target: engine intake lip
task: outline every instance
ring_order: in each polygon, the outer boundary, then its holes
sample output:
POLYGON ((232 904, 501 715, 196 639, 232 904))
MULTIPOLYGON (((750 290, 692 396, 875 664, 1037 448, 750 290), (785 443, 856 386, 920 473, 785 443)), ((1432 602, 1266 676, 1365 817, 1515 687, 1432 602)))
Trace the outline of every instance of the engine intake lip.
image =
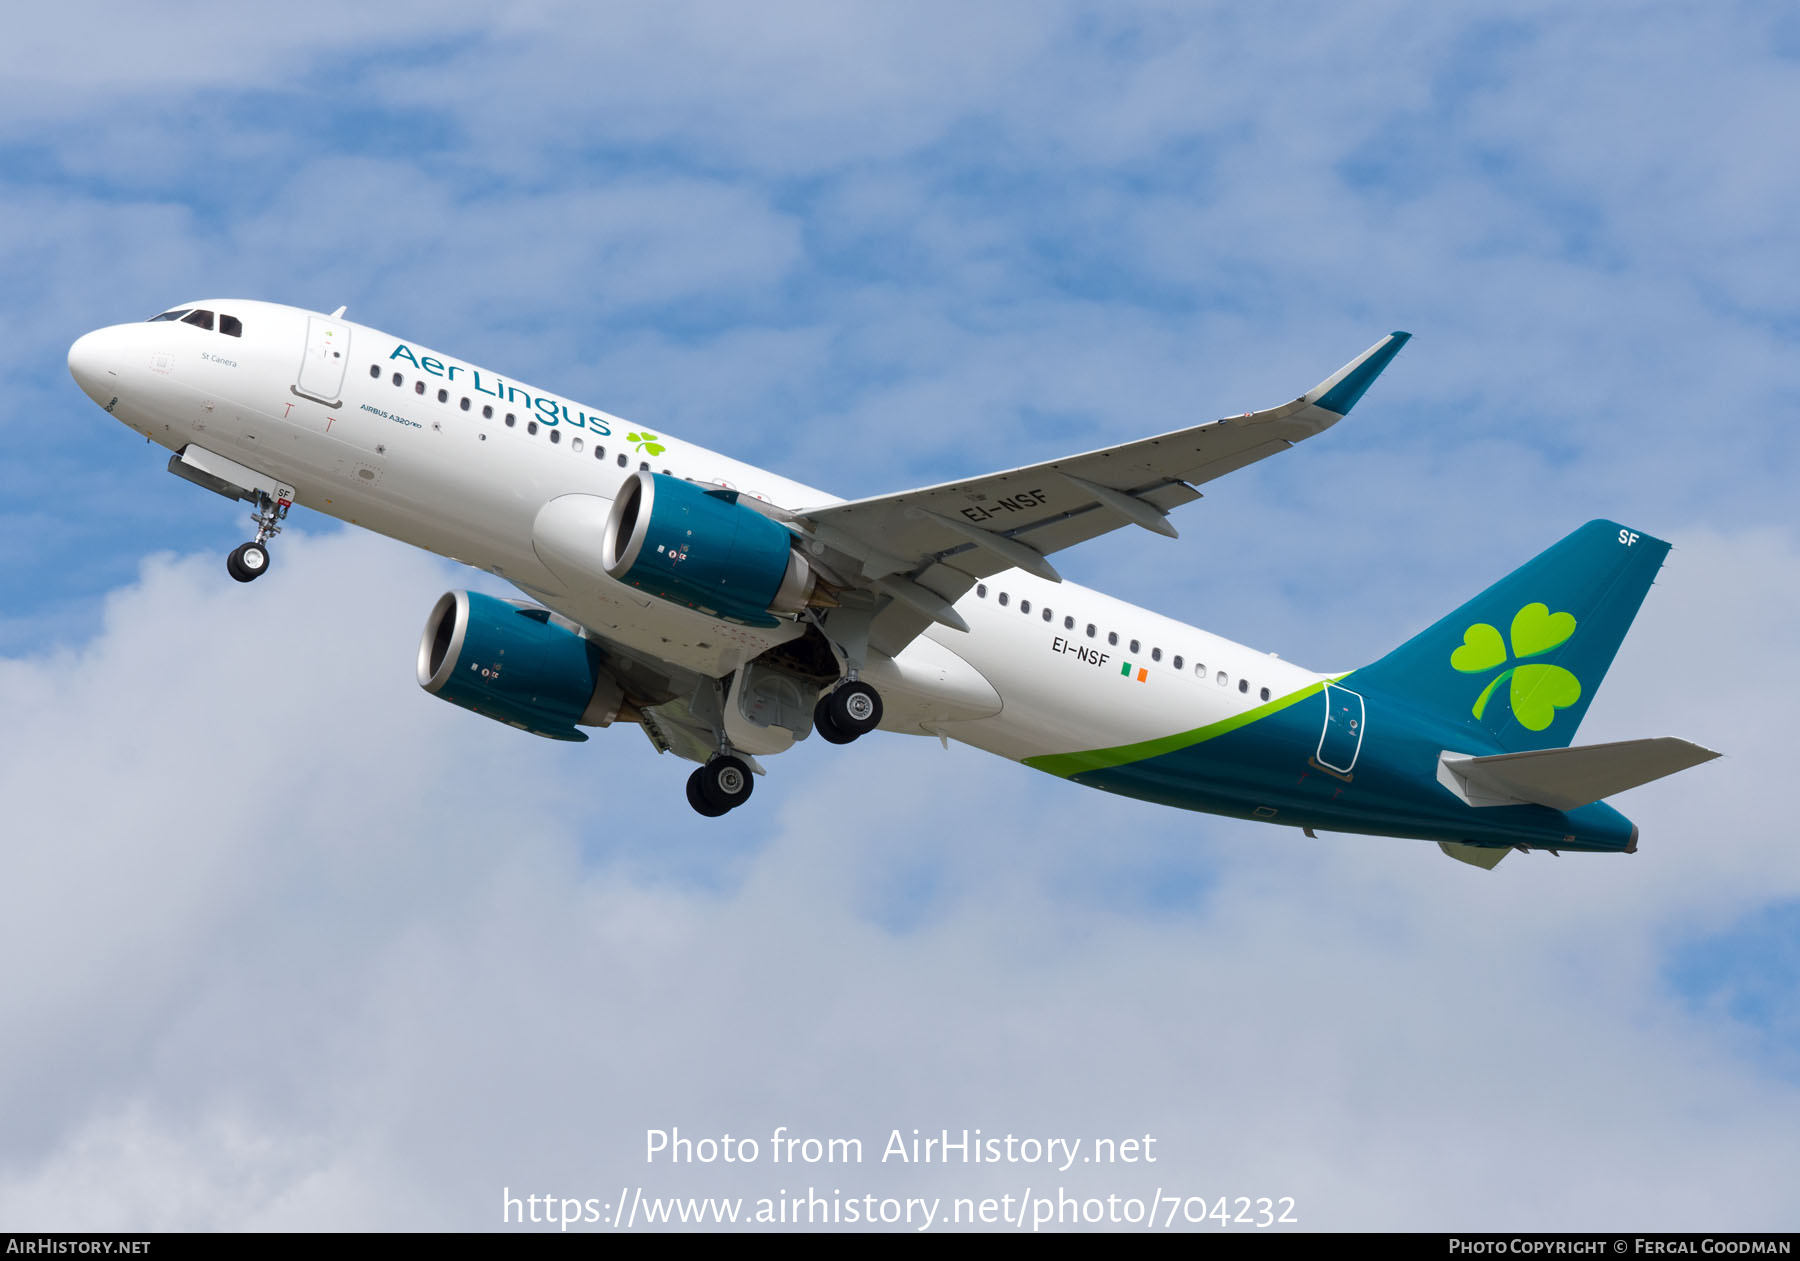
POLYGON ((462 652, 469 620, 468 594, 463 591, 446 592, 433 607, 420 641, 417 664, 417 678, 421 687, 434 694, 438 693, 448 681, 462 652))
POLYGON ((621 578, 636 564, 643 547, 652 518, 655 492, 653 475, 645 470, 638 470, 620 489, 614 501, 602 539, 602 566, 611 577, 621 578))

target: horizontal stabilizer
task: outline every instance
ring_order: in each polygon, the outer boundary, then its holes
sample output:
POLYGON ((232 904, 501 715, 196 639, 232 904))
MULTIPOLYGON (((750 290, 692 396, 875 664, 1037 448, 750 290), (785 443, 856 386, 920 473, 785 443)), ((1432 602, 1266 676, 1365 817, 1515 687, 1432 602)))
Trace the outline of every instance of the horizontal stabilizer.
POLYGON ((1439 782, 1471 806, 1537 804, 1566 812, 1716 758, 1720 754, 1678 738, 1662 737, 1584 746, 1545 749, 1487 756, 1470 756, 1446 751, 1440 757, 1439 782))

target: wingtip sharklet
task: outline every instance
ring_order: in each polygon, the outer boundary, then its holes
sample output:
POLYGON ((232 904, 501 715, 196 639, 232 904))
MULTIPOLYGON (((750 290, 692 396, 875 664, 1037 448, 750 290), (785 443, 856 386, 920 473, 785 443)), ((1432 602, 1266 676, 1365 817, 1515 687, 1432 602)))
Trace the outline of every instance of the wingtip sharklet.
POLYGON ((1410 338, 1411 334, 1403 331, 1394 331, 1305 395, 1303 400, 1340 416, 1347 415, 1362 396, 1410 338))

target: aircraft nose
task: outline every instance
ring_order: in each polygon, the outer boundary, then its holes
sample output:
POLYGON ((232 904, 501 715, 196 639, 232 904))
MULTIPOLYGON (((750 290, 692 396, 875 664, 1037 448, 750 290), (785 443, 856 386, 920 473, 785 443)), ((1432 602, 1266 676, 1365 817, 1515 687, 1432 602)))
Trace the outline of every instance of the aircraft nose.
POLYGON ((109 374, 105 344, 105 329, 84 334, 71 345, 68 355, 68 364, 72 377, 90 397, 99 398, 109 374))

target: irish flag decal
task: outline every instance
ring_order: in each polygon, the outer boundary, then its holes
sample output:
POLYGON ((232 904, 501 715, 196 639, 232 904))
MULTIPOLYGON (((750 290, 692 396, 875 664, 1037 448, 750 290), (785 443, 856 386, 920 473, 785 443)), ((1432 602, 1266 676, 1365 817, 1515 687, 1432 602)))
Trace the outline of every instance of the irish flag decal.
MULTIPOLYGON (((1130 678, 1134 676, 1134 666, 1128 661, 1122 663, 1121 675, 1130 678)), ((1135 680, 1141 683, 1147 681, 1147 668, 1135 668, 1135 680)))

